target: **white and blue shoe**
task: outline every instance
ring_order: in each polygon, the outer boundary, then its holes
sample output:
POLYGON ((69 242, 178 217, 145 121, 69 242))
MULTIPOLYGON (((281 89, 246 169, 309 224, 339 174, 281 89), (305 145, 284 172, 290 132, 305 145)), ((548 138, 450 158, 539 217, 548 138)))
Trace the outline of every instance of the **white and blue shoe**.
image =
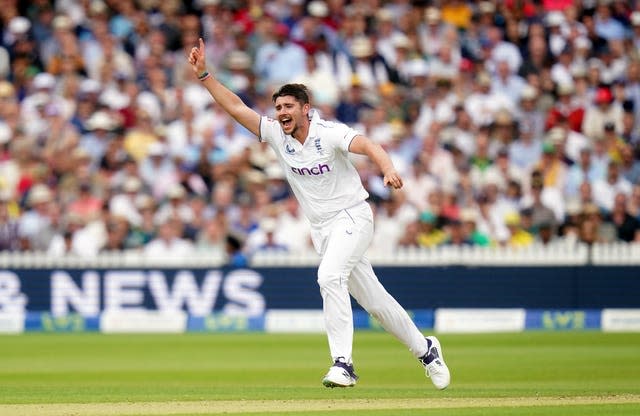
POLYGON ((354 371, 353 365, 337 359, 322 380, 323 385, 330 388, 341 387, 352 387, 356 384, 358 377, 354 371))
POLYGON ((433 336, 426 337, 428 345, 428 350, 426 354, 419 359, 425 369, 426 375, 432 382, 436 388, 442 390, 449 386, 450 382, 450 372, 444 360, 441 346, 437 338, 433 336))

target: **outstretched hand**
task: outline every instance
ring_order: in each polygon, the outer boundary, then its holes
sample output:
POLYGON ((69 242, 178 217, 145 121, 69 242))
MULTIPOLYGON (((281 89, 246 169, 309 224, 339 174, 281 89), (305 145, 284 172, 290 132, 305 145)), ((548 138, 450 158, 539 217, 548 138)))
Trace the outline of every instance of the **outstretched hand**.
POLYGON ((192 48, 188 58, 189 64, 191 65, 194 72, 197 76, 201 74, 205 71, 206 67, 205 50, 203 38, 199 38, 199 46, 195 46, 192 48))
POLYGON ((395 170, 384 175, 383 182, 385 186, 389 186, 395 188, 393 189, 398 189, 402 188, 403 184, 403 182, 400 176, 395 170))

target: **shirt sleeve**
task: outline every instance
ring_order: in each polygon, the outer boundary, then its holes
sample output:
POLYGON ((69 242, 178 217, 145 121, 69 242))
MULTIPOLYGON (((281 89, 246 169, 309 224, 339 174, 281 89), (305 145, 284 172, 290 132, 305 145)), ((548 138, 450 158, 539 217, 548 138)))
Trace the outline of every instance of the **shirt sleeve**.
POLYGON ((335 143, 332 143, 335 147, 346 153, 348 152, 350 144, 354 137, 362 133, 353 129, 345 124, 340 123, 336 123, 334 127, 335 129, 334 134, 328 135, 335 139, 335 143))
POLYGON ((272 142, 275 137, 278 137, 278 133, 280 130, 280 124, 275 120, 271 118, 266 116, 262 116, 260 122, 259 131, 260 135, 259 140, 268 143, 272 142))

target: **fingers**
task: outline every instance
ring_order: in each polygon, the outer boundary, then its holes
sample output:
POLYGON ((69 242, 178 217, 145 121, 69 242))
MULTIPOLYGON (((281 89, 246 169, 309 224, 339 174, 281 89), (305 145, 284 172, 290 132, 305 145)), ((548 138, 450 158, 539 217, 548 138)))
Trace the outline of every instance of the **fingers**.
POLYGON ((204 42, 202 38, 199 38, 199 51, 200 55, 204 56, 204 42))
POLYGON ((402 188, 403 184, 402 180, 397 174, 393 174, 388 176, 384 178, 384 183, 386 186, 390 186, 394 188, 394 189, 398 189, 402 188))

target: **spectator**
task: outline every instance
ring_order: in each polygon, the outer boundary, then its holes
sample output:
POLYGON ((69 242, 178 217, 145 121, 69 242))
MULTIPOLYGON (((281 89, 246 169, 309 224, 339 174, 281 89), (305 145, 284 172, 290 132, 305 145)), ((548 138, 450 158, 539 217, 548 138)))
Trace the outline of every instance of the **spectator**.
MULTIPOLYGON (((223 81, 253 108, 270 115, 268 87, 275 72, 256 73, 259 59, 276 72, 294 72, 313 89, 314 101, 325 119, 337 119, 369 130, 407 172, 408 195, 390 195, 369 165, 354 159, 371 196, 371 206, 381 221, 374 249, 384 252, 415 243, 418 212, 429 210, 438 216, 459 217, 468 233, 471 223, 462 218, 467 210, 476 210, 475 230, 504 245, 508 235, 503 218, 506 211, 530 208, 536 200, 553 211, 553 221, 536 219, 535 209, 520 218, 543 226, 561 224, 560 239, 571 241, 577 233, 576 211, 595 202, 608 220, 621 189, 612 183, 611 162, 615 163, 631 217, 640 217, 640 204, 633 195, 640 175, 640 155, 636 151, 640 121, 640 63, 632 54, 638 35, 640 15, 627 5, 598 3, 592 9, 580 4, 554 13, 544 6, 524 17, 498 2, 457 2, 417 7, 393 2, 376 11, 357 3, 341 9, 323 1, 277 6, 268 2, 257 14, 209 0, 191 4, 169 1, 152 10, 136 4, 93 2, 85 8, 65 1, 54 7, 9 8, 0 54, 0 188, 11 201, 7 206, 9 222, 18 223, 17 250, 35 249, 93 255, 109 240, 112 247, 123 246, 106 231, 111 218, 125 216, 129 226, 123 248, 141 248, 159 233, 154 219, 174 183, 188 191, 183 201, 192 211, 191 219, 181 219, 180 233, 195 241, 213 218, 224 237, 230 224, 247 232, 265 215, 277 218, 276 242, 303 226, 280 173, 273 170, 274 154, 260 142, 248 141, 196 80, 182 57, 193 45, 201 31, 208 40, 210 63, 223 81), (277 57, 298 57, 296 65, 274 64, 260 54, 271 47, 277 57), (30 203, 30 193, 42 193, 42 185, 50 192, 46 203, 30 203), (529 188, 534 170, 542 171, 545 186, 529 188), (243 192, 251 197, 251 206, 238 198, 243 192), (280 23, 286 24, 291 32, 281 31, 280 23), (508 126, 498 127, 509 116, 508 126)), ((593 241, 615 240, 598 226, 593 241)), ((308 235, 301 235, 305 243, 289 250, 309 250, 308 235)), ((434 226, 441 230, 452 228, 440 218, 434 226)), ((585 237, 595 220, 590 218, 584 228, 585 237)))
POLYGON ((614 97, 609 87, 600 87, 595 92, 592 106, 586 107, 582 125, 582 132, 589 138, 593 140, 598 140, 602 138, 604 133, 604 127, 607 122, 612 123, 615 128, 614 130, 620 132, 623 128, 622 123, 623 113, 621 105, 614 101, 614 97))
POLYGON ((465 232, 465 229, 461 220, 457 218, 453 218, 447 220, 444 227, 444 230, 447 236, 443 243, 444 245, 463 246, 470 246, 474 244, 474 243, 465 232))
POLYGON ((52 192, 45 184, 35 184, 28 190, 27 199, 29 209, 21 216, 19 226, 19 233, 22 242, 21 247, 24 250, 42 251, 47 250, 52 239, 56 232, 55 226, 56 220, 56 207, 53 205, 54 201, 52 192))
POLYGON ((442 244, 446 241, 447 237, 446 233, 444 231, 437 227, 437 217, 430 211, 423 211, 419 216, 419 230, 416 237, 416 241, 420 247, 433 248, 442 244))
POLYGON ((610 213, 605 216, 605 221, 612 223, 616 228, 618 240, 629 242, 640 242, 640 221, 629 214, 627 209, 628 195, 624 193, 619 193, 615 195, 614 200, 613 207, 610 213))
POLYGON ((145 245, 143 249, 144 256, 149 259, 162 260, 173 260, 184 259, 193 253, 194 249, 193 243, 181 237, 183 225, 178 218, 167 218, 164 222, 159 224, 158 229, 158 233, 156 237, 145 245))
POLYGON ((505 215, 504 222, 509 231, 509 237, 507 241, 507 246, 518 248, 528 247, 534 243, 534 236, 522 227, 520 213, 513 211, 505 215))
POLYGON ((565 197, 570 198, 575 198, 578 194, 580 185, 586 181, 592 183, 596 182, 604 177, 604 171, 600 171, 598 165, 593 164, 592 159, 592 149, 589 147, 583 147, 580 152, 580 158, 569 169, 567 173, 567 179, 564 190, 565 197))
POLYGON ((255 63, 255 72, 261 79, 263 83, 262 90, 267 90, 271 86, 283 83, 295 78, 304 71, 305 65, 306 54, 305 50, 289 40, 289 28, 284 24, 280 23, 276 23, 273 29, 273 40, 266 43, 259 47, 256 54, 255 63))
POLYGON ((81 182, 79 185, 77 198, 68 205, 67 212, 69 214, 77 215, 83 222, 88 222, 94 218, 95 214, 99 212, 102 206, 103 202, 101 198, 95 197, 92 193, 91 183, 87 182, 81 182))
POLYGON ((544 185, 543 181, 538 177, 533 179, 531 186, 531 202, 525 206, 531 210, 531 214, 532 228, 534 232, 538 231, 542 224, 546 224, 551 227, 554 234, 557 230, 557 219, 553 210, 546 206, 542 200, 544 185))
POLYGON ((582 242, 590 245, 596 243, 608 243, 616 240, 617 234, 615 227, 610 222, 604 221, 600 209, 594 204, 584 204, 581 217, 579 224, 579 240, 582 242))
POLYGON ((372 109, 373 107, 365 98, 365 88, 358 76, 353 76, 351 80, 351 85, 343 95, 340 100, 336 108, 336 116, 337 120, 350 125, 354 125, 360 121, 361 113, 364 110, 372 109))
POLYGON ((258 228, 252 231, 247 240, 246 245, 247 246, 246 250, 253 254, 260 252, 272 253, 275 252, 289 252, 289 239, 279 239, 277 231, 277 222, 275 218, 271 217, 266 217, 260 221, 258 228))
POLYGON ((233 268, 240 268, 247 267, 249 263, 248 257, 244 254, 243 249, 243 241, 240 237, 233 234, 228 234, 226 237, 226 243, 227 265, 233 268))
POLYGON ((196 237, 196 248, 198 251, 205 252, 213 258, 225 258, 226 254, 226 235, 224 225, 218 218, 211 218, 206 221, 196 237))
POLYGON ((618 163, 611 161, 608 166, 606 177, 594 182, 593 189, 594 201, 600 209, 609 212, 612 210, 614 203, 615 195, 622 193, 628 196, 632 193, 632 186, 630 182, 620 175, 620 167, 618 163))
POLYGON ((155 217, 157 210, 156 204, 154 198, 146 194, 136 195, 134 201, 135 207, 140 217, 139 222, 135 223, 132 222, 128 219, 130 225, 130 229, 125 242, 126 249, 140 249, 155 238, 157 233, 156 226, 155 217))
POLYGON ((548 246, 563 243, 562 239, 558 237, 552 224, 548 223, 541 223, 538 227, 538 231, 536 235, 536 242, 548 246))
POLYGON ((473 245, 484 247, 492 246, 492 241, 488 235, 478 230, 476 225, 478 214, 476 210, 472 208, 464 208, 460 214, 460 220, 462 223, 463 231, 466 240, 471 241, 473 245))
POLYGON ((16 251, 20 250, 19 222, 14 218, 12 216, 10 212, 10 206, 12 202, 7 192, 3 190, 4 191, 0 191, 0 251, 16 251))

